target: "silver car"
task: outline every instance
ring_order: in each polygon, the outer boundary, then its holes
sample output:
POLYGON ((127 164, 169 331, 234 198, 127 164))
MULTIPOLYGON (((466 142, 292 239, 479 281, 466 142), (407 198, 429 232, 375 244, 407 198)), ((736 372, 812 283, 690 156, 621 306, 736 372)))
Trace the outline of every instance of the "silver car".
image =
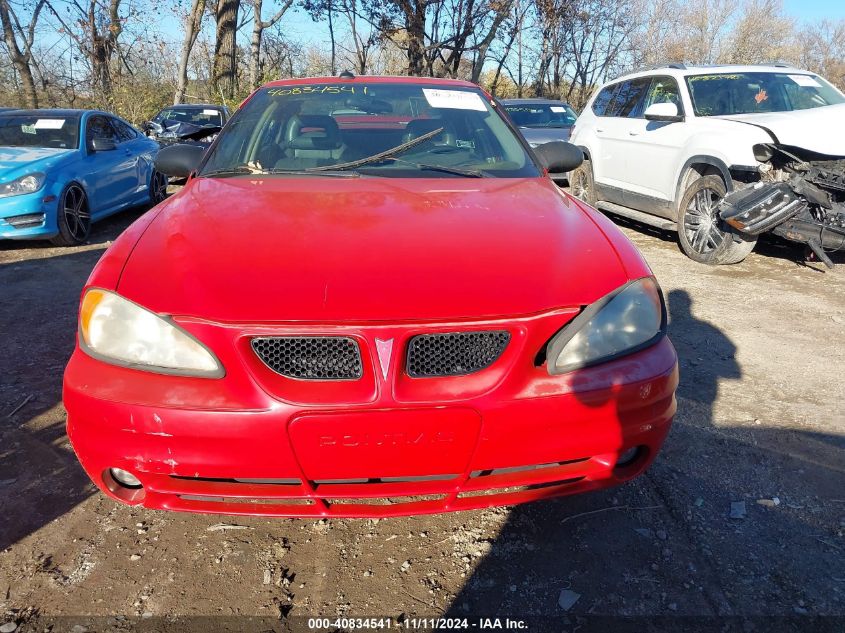
MULTIPOLYGON (((553 141, 569 141, 571 129, 577 118, 577 114, 569 104, 556 100, 536 98, 525 98, 521 99, 507 99, 501 100, 501 104, 508 113, 512 120, 531 147, 535 147, 553 141)), ((565 174, 560 174, 559 179, 565 179, 565 174)))

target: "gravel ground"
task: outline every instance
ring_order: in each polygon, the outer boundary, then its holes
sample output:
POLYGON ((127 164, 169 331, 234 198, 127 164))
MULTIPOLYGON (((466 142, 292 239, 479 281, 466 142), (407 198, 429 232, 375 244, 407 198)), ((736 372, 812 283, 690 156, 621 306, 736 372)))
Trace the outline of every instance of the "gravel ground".
POLYGON ((628 223, 623 228, 649 260, 669 299, 671 337, 682 359, 678 417, 662 453, 648 474, 620 488, 513 508, 386 520, 280 520, 175 514, 127 508, 98 494, 78 465, 65 435, 60 373, 72 349, 78 296, 88 273, 109 242, 141 212, 129 212, 97 226, 89 245, 71 250, 32 243, 0 243, 0 350, 0 623, 16 622, 21 630, 157 630, 194 625, 198 630, 296 628, 294 616, 385 616, 409 620, 413 616, 527 618, 533 629, 549 622, 569 631, 597 616, 665 616, 668 629, 723 621, 702 616, 788 616, 794 628, 845 631, 845 398, 843 326, 845 322, 845 261, 832 272, 796 263, 802 250, 773 243, 762 244, 742 265, 714 268, 699 266, 681 254, 672 236, 628 223), (730 518, 731 510, 744 505, 744 518, 730 518), (174 620, 178 616, 216 616, 212 619, 174 620))

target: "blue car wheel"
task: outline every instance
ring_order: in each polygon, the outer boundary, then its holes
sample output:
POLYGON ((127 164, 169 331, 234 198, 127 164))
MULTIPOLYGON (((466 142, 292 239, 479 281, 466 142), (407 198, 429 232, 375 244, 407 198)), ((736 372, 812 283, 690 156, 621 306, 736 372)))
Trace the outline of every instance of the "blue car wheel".
POLYGON ((72 246, 81 244, 89 237, 91 226, 91 218, 87 197, 81 186, 75 183, 69 183, 62 192, 57 209, 57 222, 59 234, 51 240, 53 244, 60 246, 72 246))
POLYGON ((153 169, 150 180, 150 200, 153 206, 157 205, 167 197, 168 177, 164 174, 153 169))

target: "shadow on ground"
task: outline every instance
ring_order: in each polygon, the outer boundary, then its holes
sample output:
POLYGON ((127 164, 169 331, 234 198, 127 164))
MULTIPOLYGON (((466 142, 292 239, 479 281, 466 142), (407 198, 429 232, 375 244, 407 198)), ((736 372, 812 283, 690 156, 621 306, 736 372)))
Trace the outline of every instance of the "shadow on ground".
POLYGON ((129 211, 96 225, 88 244, 79 248, 57 248, 46 242, 0 241, 0 288, 14 288, 14 296, 4 296, 0 320, 1 355, 0 360, 0 516, 0 552, 71 509, 96 491, 78 464, 65 434, 65 413, 61 403, 62 372, 74 346, 78 303, 83 286, 94 265, 110 242, 144 211, 129 211), (18 261, 16 255, 26 251, 28 259, 18 261))
MULTIPOLYGON (((452 603, 449 617, 497 617, 552 616, 551 622, 591 624, 590 616, 667 616, 667 630, 681 630, 693 622, 677 620, 677 616, 789 616, 800 630, 834 630, 844 619, 812 623, 807 618, 816 615, 845 615, 845 561, 841 540, 845 509, 845 437, 785 430, 714 420, 712 408, 722 383, 742 377, 734 344, 717 326, 695 317, 695 307, 685 290, 669 294, 670 334, 682 360, 678 415, 664 448, 649 472, 620 488, 516 507, 498 536, 489 543, 488 553, 452 603), (744 502, 745 518, 730 518, 734 502, 744 502)), ((778 630, 787 620, 757 622, 758 630, 778 630)), ((620 623, 602 622, 611 630, 620 623)))

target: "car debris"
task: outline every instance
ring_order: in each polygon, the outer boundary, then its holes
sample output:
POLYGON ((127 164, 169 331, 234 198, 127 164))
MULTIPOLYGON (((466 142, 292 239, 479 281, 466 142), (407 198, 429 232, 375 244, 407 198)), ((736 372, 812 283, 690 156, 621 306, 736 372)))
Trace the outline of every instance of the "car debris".
POLYGON ((826 251, 845 250, 845 156, 829 156, 794 147, 775 144, 761 144, 754 147, 755 157, 762 162, 759 168, 760 180, 729 193, 719 203, 719 215, 724 221, 740 233, 753 236, 769 231, 788 240, 806 244, 809 251, 829 268, 834 266, 826 251))
POLYGON ((562 589, 559 595, 558 605, 565 611, 569 611, 580 598, 582 595, 572 590, 562 589))
POLYGON ((745 501, 738 501, 736 502, 731 502, 730 507, 730 513, 729 517, 732 519, 744 519, 747 513, 745 501))

